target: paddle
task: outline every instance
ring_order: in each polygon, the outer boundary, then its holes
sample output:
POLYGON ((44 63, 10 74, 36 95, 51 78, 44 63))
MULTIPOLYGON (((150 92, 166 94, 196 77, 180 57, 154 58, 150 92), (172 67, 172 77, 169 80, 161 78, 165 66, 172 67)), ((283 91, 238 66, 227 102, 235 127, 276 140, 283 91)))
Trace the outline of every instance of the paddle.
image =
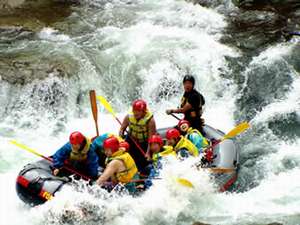
POLYGON ((193 188, 194 188, 194 186, 189 180, 182 178, 176 178, 176 181, 182 185, 186 187, 193 188))
MULTIPOLYGON (((20 148, 25 150, 29 152, 46 160, 50 162, 53 162, 53 159, 49 157, 47 157, 39 153, 35 150, 28 147, 14 140, 12 140, 8 142, 19 147, 20 148)), ((78 175, 84 179, 88 181, 91 180, 89 177, 82 174, 73 169, 66 165, 64 165, 63 168, 74 174, 78 175)))
MULTIPOLYGON (((184 178, 178 178, 174 177, 174 180, 183 186, 191 188, 194 188, 194 185, 188 180, 184 178)), ((129 182, 127 183, 133 183, 146 181, 148 179, 135 179, 137 180, 132 180, 129 182)), ((155 179, 155 180, 159 179, 163 179, 159 177, 153 177, 155 178, 151 178, 150 180, 155 179)))
MULTIPOLYGON (((97 98, 100 102, 106 109, 109 113, 110 112, 120 125, 122 125, 121 121, 117 118, 116 114, 109 103, 107 101, 103 96, 97 96, 97 98)), ((129 135, 128 131, 125 130, 125 132, 126 132, 128 136, 131 140, 136 146, 143 155, 145 158, 145 153, 138 143, 129 135)))
POLYGON ((170 115, 177 119, 177 120, 181 120, 181 119, 172 113, 170 115))
POLYGON ((96 100, 96 95, 95 90, 90 90, 89 94, 90 96, 90 100, 93 116, 96 128, 96 131, 97 137, 99 136, 98 123, 97 124, 98 116, 98 112, 96 100))
POLYGON ((234 137, 243 132, 250 127, 249 123, 248 122, 245 122, 241 123, 234 128, 226 134, 220 139, 215 141, 212 145, 207 147, 208 148, 203 149, 203 151, 207 151, 206 150, 214 147, 223 141, 227 139, 233 138, 234 137))
MULTIPOLYGON (((220 139, 215 141, 213 144, 203 149, 203 152, 205 152, 209 150, 210 149, 212 149, 217 145, 223 141, 227 139, 233 138, 234 137, 241 133, 250 127, 250 124, 248 122, 244 122, 242 123, 241 123, 231 130, 220 139)), ((199 164, 195 166, 199 167, 203 164, 199 163, 201 164, 199 164)))

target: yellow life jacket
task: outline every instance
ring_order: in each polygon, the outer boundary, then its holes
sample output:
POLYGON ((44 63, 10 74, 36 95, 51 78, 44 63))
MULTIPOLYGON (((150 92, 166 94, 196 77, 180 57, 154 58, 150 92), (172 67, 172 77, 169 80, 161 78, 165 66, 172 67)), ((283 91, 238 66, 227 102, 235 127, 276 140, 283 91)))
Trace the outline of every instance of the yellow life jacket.
POLYGON ((69 157, 69 160, 74 161, 85 161, 87 158, 88 152, 90 148, 91 142, 91 140, 87 138, 86 139, 86 144, 82 150, 80 151, 73 149, 73 146, 69 157))
POLYGON ((176 158, 176 153, 173 148, 172 146, 163 146, 163 151, 156 153, 155 152, 152 156, 152 160, 154 164, 155 165, 156 165, 158 160, 162 157, 169 156, 175 156, 176 158))
POLYGON ((138 140, 139 143, 146 142, 148 139, 149 132, 148 127, 148 123, 153 116, 153 114, 147 110, 146 114, 142 119, 138 120, 137 121, 132 112, 129 115, 129 130, 130 134, 134 139, 138 140))
POLYGON ((194 144, 189 140, 183 136, 181 136, 180 139, 174 148, 175 152, 177 152, 181 149, 183 148, 187 149, 189 153, 193 156, 197 156, 199 155, 198 150, 194 144))
POLYGON ((184 136, 187 138, 189 134, 196 133, 200 136, 202 137, 202 146, 204 147, 209 145, 209 144, 206 138, 202 135, 200 131, 191 127, 187 130, 187 134, 184 136))
POLYGON ((121 160, 124 164, 126 169, 124 171, 116 173, 112 179, 112 181, 117 182, 123 183, 127 183, 131 181, 138 171, 138 170, 134 161, 130 154, 121 149, 117 151, 111 155, 113 156, 107 158, 106 161, 106 166, 110 161, 115 160, 121 160))

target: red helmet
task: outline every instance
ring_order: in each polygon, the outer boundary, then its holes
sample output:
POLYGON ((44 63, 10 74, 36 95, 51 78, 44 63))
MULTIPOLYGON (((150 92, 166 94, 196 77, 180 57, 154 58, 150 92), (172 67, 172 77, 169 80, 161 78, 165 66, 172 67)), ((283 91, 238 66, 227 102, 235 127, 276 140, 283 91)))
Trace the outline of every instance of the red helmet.
POLYGON ((147 109, 147 105, 145 101, 140 99, 137 100, 136 100, 132 103, 132 107, 133 111, 146 111, 147 109))
POLYGON ((117 151, 119 148, 119 144, 120 146, 118 139, 116 137, 112 136, 113 137, 110 137, 104 140, 103 144, 103 148, 106 149, 111 149, 113 153, 114 152, 117 151))
POLYGON ((148 142, 149 144, 154 143, 158 143, 161 147, 163 145, 163 141, 160 135, 153 135, 149 138, 148 142))
POLYGON ((169 140, 173 138, 177 138, 180 137, 180 133, 177 129, 173 128, 169 129, 168 129, 166 133, 166 138, 169 140))
POLYGON ((130 147, 129 143, 125 141, 121 141, 123 142, 120 142, 119 147, 122 148, 120 147, 125 148, 126 151, 128 151, 130 147))
POLYGON ((190 125, 189 121, 182 119, 180 121, 179 119, 178 127, 180 128, 181 125, 186 124, 189 126, 190 126, 190 125))
POLYGON ((80 144, 80 145, 84 142, 85 138, 83 134, 77 131, 76 131, 72 133, 71 134, 69 138, 70 143, 73 145, 75 145, 80 144))

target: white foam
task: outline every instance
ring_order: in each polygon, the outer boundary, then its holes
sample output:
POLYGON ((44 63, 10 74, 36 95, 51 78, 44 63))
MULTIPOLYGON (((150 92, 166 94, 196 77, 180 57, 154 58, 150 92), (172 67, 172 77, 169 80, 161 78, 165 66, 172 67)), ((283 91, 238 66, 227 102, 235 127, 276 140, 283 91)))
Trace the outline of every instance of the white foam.
POLYGON ((69 36, 64 34, 59 34, 59 31, 49 27, 45 27, 40 31, 38 35, 40 39, 49 40, 49 41, 58 42, 66 42, 71 40, 69 36))

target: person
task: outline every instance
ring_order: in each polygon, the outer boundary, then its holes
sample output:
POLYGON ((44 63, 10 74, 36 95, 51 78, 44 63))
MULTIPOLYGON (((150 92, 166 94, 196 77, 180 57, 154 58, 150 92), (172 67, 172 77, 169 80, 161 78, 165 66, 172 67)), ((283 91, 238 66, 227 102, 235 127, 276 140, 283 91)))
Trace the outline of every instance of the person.
POLYGON ((116 136, 118 139, 120 143, 120 148, 124 148, 124 150, 128 151, 129 149, 129 144, 124 139, 119 136, 115 135, 111 133, 105 133, 98 136, 99 137, 94 138, 93 143, 95 145, 95 149, 97 156, 98 154, 99 162, 99 166, 103 168, 105 167, 105 164, 106 156, 104 152, 103 145, 104 140, 108 138, 109 137, 116 136))
POLYGON ((53 156, 53 175, 57 176, 58 175, 66 172, 64 171, 62 172, 63 167, 66 163, 80 173, 92 179, 96 179, 98 175, 98 171, 99 167, 98 162, 98 157, 95 151, 94 145, 92 145, 90 140, 84 136, 81 132, 76 131, 72 132, 69 138, 69 142, 56 151, 56 152, 53 156))
POLYGON ((159 177, 159 170, 162 169, 162 165, 161 158, 171 156, 176 157, 176 152, 174 151, 172 146, 164 146, 163 144, 163 140, 161 136, 157 134, 155 134, 150 137, 148 141, 149 145, 149 157, 151 158, 147 159, 152 163, 148 165, 149 173, 149 174, 147 178, 144 183, 144 185, 145 189, 149 189, 152 185, 152 180, 158 177, 159 177))
POLYGON ((121 125, 119 132, 119 136, 123 137, 125 132, 126 128, 129 127, 129 132, 125 139, 129 143, 130 147, 129 152, 135 161, 139 171, 144 174, 147 175, 149 171, 146 168, 149 163, 145 158, 148 153, 149 155, 148 146, 148 137, 156 133, 156 126, 154 118, 152 113, 147 109, 147 103, 143 100, 139 99, 132 102, 132 113, 128 114, 124 119, 121 125))
POLYGON ((153 164, 154 168, 159 169, 162 167, 160 162, 161 158, 168 156, 176 156, 176 153, 171 146, 164 146, 163 144, 163 140, 161 136, 157 134, 150 136, 148 143, 149 143, 149 147, 152 164, 153 164))
POLYGON ((196 129, 192 128, 187 120, 180 120, 177 126, 180 131, 182 135, 192 142, 197 148, 199 153, 202 153, 202 149, 208 146, 208 142, 206 138, 196 129))
POLYGON ((180 133, 176 128, 172 128, 167 130, 166 135, 167 140, 168 144, 174 148, 174 150, 179 158, 186 158, 190 156, 198 156, 198 151, 196 147, 193 143, 183 136, 180 133))
POLYGON ((202 94, 201 94, 194 88, 195 84, 195 80, 194 76, 190 75, 185 75, 183 79, 184 93, 182 98, 180 107, 177 109, 170 109, 166 110, 167 115, 168 114, 177 113, 183 113, 184 115, 184 119, 188 121, 189 121, 191 127, 198 130, 202 133, 203 133, 203 128, 202 130, 203 123, 203 119, 201 119, 203 109, 202 108, 205 103, 205 100, 202 94))
POLYGON ((117 137, 112 136, 104 140, 103 145, 104 151, 106 156, 107 156, 105 169, 102 175, 96 181, 98 185, 103 186, 106 182, 111 181, 115 184, 120 183, 125 184, 125 187, 131 192, 135 192, 135 184, 131 181, 138 178, 138 171, 135 163, 133 159, 128 152, 120 148, 120 144, 117 137))

